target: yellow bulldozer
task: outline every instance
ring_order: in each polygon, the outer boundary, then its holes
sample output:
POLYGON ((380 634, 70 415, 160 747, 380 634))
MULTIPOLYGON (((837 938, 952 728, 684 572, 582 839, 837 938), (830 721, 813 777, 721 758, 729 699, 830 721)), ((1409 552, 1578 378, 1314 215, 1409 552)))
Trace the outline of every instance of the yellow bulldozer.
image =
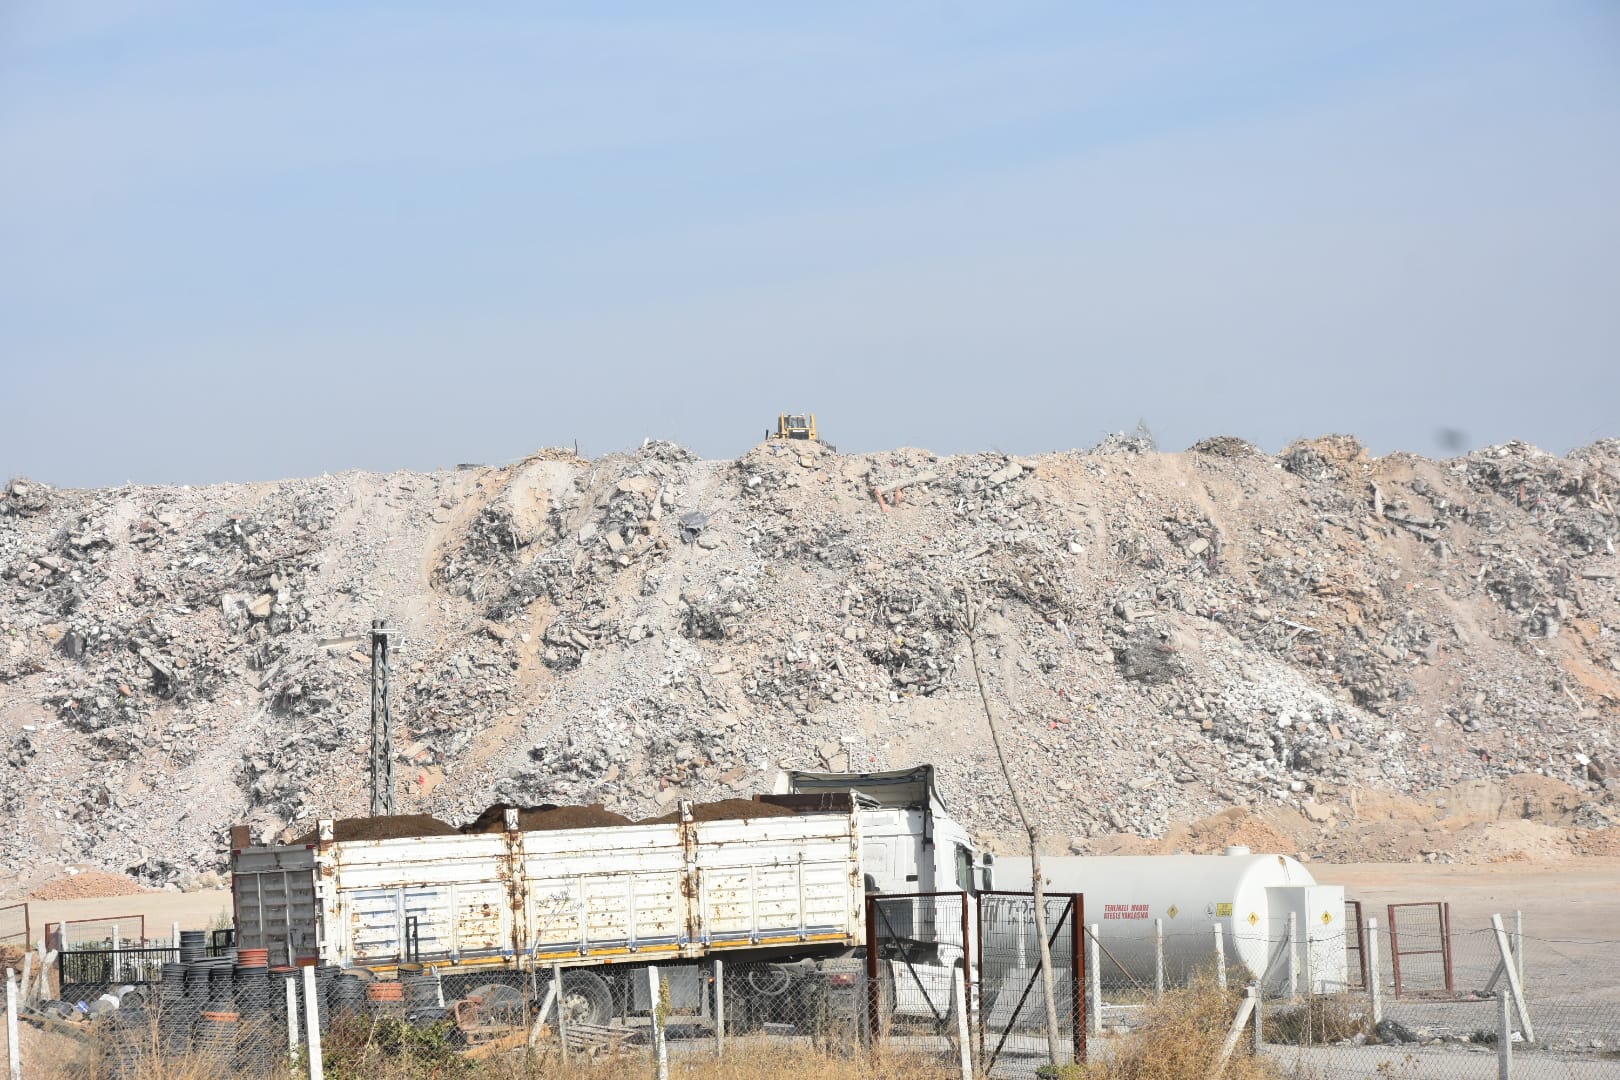
POLYGON ((835 447, 819 438, 814 414, 809 413, 801 414, 780 414, 775 431, 767 430, 766 440, 800 440, 816 442, 825 447, 830 451, 837 452, 835 447))

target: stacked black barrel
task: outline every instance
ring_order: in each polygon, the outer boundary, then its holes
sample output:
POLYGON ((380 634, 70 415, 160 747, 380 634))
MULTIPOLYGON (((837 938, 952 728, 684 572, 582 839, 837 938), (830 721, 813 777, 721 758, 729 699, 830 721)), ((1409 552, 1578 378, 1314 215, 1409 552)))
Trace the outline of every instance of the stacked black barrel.
MULTIPOLYGON (((161 984, 154 988, 149 1005, 157 1014, 157 1052, 170 1059, 193 1053, 210 1059, 224 1076, 258 1077, 272 1074, 287 1058, 288 1027, 305 1028, 304 969, 291 966, 269 967, 267 949, 235 949, 210 957, 204 931, 183 931, 179 960, 163 964, 161 984), (289 1025, 287 991, 289 980, 295 987, 295 1012, 289 1025)), ((418 966, 401 972, 400 981, 380 982, 332 965, 315 966, 315 1002, 321 1032, 344 1019, 394 1016, 422 1026, 449 1018, 438 973, 418 966)), ((132 1024, 143 1019, 133 1009, 127 1020, 132 1024)))
POLYGON ((207 999, 200 1011, 193 1033, 193 1045, 198 1054, 222 1065, 233 1062, 241 1016, 237 1008, 233 971, 235 964, 234 956, 228 955, 203 962, 207 975, 207 999))
POLYGON ((238 949, 233 975, 235 1004, 240 1026, 237 1033, 235 1058, 237 1071, 240 1075, 252 1076, 266 1071, 273 1056, 275 1043, 273 1033, 268 1030, 273 1015, 270 1007, 268 949, 238 949))
POLYGON ((230 950, 219 956, 209 956, 205 931, 182 931, 179 961, 164 963, 162 981, 156 992, 160 1046, 167 1057, 193 1052, 208 1058, 231 1075, 254 1076, 269 1074, 286 1055, 286 980, 296 975, 290 968, 271 973, 266 949, 230 950))

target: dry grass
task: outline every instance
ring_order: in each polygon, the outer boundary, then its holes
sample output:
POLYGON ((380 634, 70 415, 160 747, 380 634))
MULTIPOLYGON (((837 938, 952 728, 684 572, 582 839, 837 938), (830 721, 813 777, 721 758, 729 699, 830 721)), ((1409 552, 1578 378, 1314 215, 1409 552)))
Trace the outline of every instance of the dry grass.
MULTIPOLYGON (((631 1044, 619 1054, 588 1059, 576 1052, 564 1063, 551 1047, 532 1054, 515 1053, 476 1060, 455 1052, 431 1034, 421 1037, 363 1024, 333 1033, 324 1042, 325 1076, 331 1080, 646 1080, 650 1070, 648 1046, 631 1044)), ((285 1056, 285 1033, 268 1041, 269 1050, 257 1059, 257 1070, 197 1052, 177 1056, 166 1052, 157 1030, 114 1034, 82 1029, 43 1032, 29 1028, 23 1040, 25 1075, 31 1080, 233 1080, 249 1076, 265 1080, 304 1080, 304 1070, 290 1067, 285 1056)), ((953 1074, 944 1060, 899 1054, 829 1053, 801 1040, 790 1041, 760 1036, 729 1039, 725 1056, 671 1045, 670 1075, 679 1080, 780 1080, 944 1080, 953 1074)))
POLYGON ((1372 1038, 1373 1028, 1371 1018, 1362 1007, 1362 1002, 1344 996, 1323 995, 1312 997, 1303 1005, 1279 1009, 1264 1016, 1262 1026, 1265 1039, 1269 1042, 1308 1045, 1337 1042, 1361 1034, 1372 1038))
POLYGON ((1281 1080, 1284 1074, 1270 1059, 1251 1057, 1249 1040, 1243 1040, 1223 1070, 1214 1067, 1242 998, 1240 992, 1220 990, 1211 975, 1204 975, 1184 989, 1167 992, 1161 1002, 1148 1006, 1141 1024, 1130 1033, 1115 1040, 1105 1055, 1093 1051, 1094 1063, 1073 1072, 1085 1080, 1281 1080))

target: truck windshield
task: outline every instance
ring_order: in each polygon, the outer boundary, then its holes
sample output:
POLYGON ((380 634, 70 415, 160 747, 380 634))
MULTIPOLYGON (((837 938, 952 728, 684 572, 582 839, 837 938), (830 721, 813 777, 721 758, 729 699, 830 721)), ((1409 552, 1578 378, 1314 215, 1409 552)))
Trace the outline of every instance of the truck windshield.
POLYGON ((956 877, 958 888, 969 893, 976 892, 973 876, 973 864, 972 853, 964 845, 956 844, 955 851, 956 877))

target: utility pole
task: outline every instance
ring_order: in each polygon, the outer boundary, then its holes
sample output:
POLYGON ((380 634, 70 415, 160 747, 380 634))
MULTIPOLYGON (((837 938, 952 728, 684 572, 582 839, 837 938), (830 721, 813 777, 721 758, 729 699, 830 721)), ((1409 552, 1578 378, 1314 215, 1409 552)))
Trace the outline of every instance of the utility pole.
POLYGON ((384 619, 371 622, 371 744, 370 767, 371 801, 370 813, 372 817, 393 815, 395 811, 395 797, 393 763, 393 724, 391 706, 389 635, 398 632, 385 628, 384 619))

